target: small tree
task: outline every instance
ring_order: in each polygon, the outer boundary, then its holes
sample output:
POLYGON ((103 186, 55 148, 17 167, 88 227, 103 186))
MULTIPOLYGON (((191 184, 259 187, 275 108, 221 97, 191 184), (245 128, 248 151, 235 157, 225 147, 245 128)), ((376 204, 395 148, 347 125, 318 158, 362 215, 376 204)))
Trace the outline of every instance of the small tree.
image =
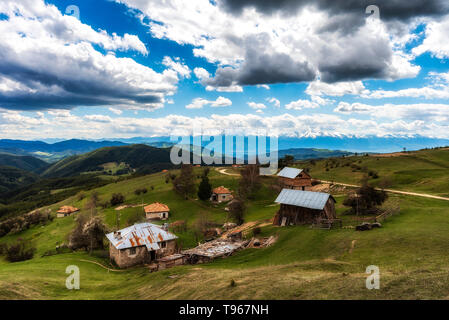
POLYGON ((246 166, 244 170, 241 170, 241 178, 239 184, 239 190, 238 192, 240 197, 244 199, 247 198, 252 198, 254 192, 260 187, 260 183, 259 166, 254 164, 246 166))
POLYGON ((239 225, 243 224, 244 222, 244 217, 246 209, 246 207, 244 201, 238 198, 235 198, 229 205, 229 215, 232 220, 239 225))
POLYGON ((356 192, 355 194, 349 196, 344 200, 343 204, 352 208, 352 211, 356 213, 365 213, 370 211, 383 204, 387 200, 388 196, 386 192, 382 190, 376 190, 374 187, 370 186, 365 182, 356 192))
POLYGON ((281 169, 285 167, 290 166, 294 163, 294 156, 290 155, 285 155, 284 158, 279 159, 279 168, 281 169))
POLYGON ((5 247, 4 249, 6 252, 6 259, 10 262, 15 262, 28 260, 33 258, 36 248, 33 247, 29 241, 24 241, 23 239, 19 238, 16 242, 10 245, 5 247))
POLYGON ((91 251, 95 249, 103 249, 103 238, 106 232, 106 228, 102 221, 99 217, 93 217, 89 219, 86 215, 80 215, 77 217, 75 229, 72 232, 69 237, 69 247, 74 250, 79 249, 83 249, 91 251))
POLYGON ((112 207, 113 206, 118 205, 123 203, 125 201, 125 197, 120 193, 114 193, 112 196, 110 202, 112 207))
POLYGON ((173 179, 173 184, 174 190, 178 193, 182 195, 187 199, 189 194, 193 192, 195 186, 194 182, 193 167, 192 165, 182 165, 180 175, 179 177, 173 179))
POLYGON ((201 182, 198 189, 198 198, 204 201, 209 200, 212 194, 212 187, 209 181, 208 177, 203 175, 202 178, 201 182))

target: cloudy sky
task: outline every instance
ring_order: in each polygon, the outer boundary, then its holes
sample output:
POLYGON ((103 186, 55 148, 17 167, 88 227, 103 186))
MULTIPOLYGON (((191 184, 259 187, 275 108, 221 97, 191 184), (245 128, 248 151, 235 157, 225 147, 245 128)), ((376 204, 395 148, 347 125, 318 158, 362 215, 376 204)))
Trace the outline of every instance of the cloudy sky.
POLYGON ((265 128, 271 135, 304 136, 422 136, 449 139, 449 2, 445 0, 296 0, 53 0, 1 0, 0 5, 0 138, 26 139, 77 138, 125 138, 139 136, 164 136, 188 133, 194 125, 212 133, 229 128, 244 128, 245 134, 265 128))

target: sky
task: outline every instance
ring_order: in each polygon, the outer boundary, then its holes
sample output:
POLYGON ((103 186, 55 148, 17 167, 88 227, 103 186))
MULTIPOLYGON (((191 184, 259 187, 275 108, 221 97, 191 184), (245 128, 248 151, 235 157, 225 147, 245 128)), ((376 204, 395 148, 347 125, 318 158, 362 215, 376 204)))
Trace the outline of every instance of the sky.
POLYGON ((264 1, 246 0, 1 0, 0 5, 0 138, 33 140, 82 138, 91 139, 185 135, 200 127, 206 134, 217 134, 227 129, 246 134, 265 132, 273 136, 310 137, 407 137, 418 136, 449 139, 449 2, 444 0, 370 0, 268 0, 264 1))

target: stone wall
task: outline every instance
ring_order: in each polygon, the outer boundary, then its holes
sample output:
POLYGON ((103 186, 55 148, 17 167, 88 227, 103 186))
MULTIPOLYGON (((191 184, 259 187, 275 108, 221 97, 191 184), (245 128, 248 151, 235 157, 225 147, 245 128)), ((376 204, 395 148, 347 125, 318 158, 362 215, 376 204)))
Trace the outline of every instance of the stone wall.
MULTIPOLYGON (((114 261, 120 268, 126 268, 137 265, 150 263, 152 259, 152 255, 145 246, 135 247, 135 254, 132 254, 132 248, 125 249, 119 250, 115 248, 111 243, 110 245, 109 251, 110 255, 110 259, 114 261)), ((162 244, 158 243, 161 249, 156 251, 153 256, 153 258, 160 258, 166 256, 171 255, 177 252, 177 247, 176 240, 165 241, 166 247, 162 249, 162 244)))

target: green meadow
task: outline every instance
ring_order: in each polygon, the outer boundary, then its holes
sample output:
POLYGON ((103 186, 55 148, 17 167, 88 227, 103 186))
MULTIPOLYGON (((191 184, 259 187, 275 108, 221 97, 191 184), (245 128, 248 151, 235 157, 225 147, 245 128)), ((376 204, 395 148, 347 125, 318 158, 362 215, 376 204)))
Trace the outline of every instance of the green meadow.
MULTIPOLYGON (((391 194, 385 206, 395 204, 401 211, 383 222, 382 228, 359 232, 349 227, 358 223, 354 216, 346 215, 342 204, 344 196, 341 192, 337 196, 337 213, 344 222, 344 228, 328 230, 313 229, 307 226, 276 227, 268 224, 262 228, 262 236, 277 235, 277 241, 271 247, 260 249, 245 249, 227 258, 201 265, 187 265, 153 273, 143 266, 117 271, 110 265, 106 250, 89 253, 83 251, 47 256, 43 255, 65 241, 75 223, 75 216, 57 219, 46 225, 38 225, 21 233, 0 238, 0 244, 20 238, 30 241, 38 248, 34 258, 23 262, 10 263, 0 256, 0 299, 444 299, 449 298, 449 201, 430 199, 412 196, 391 194), (70 264, 80 267, 81 290, 69 290, 65 287, 66 269, 70 264), (366 269, 370 264, 380 268, 380 290, 368 290, 365 285, 366 269), (106 269, 94 262, 99 263, 113 270, 106 269), (229 285, 233 279, 236 286, 229 285)), ((375 184, 385 177, 389 177, 392 189, 449 196, 448 174, 449 150, 426 150, 398 157, 382 158, 361 156, 334 159, 341 163, 326 171, 326 160, 317 161, 313 166, 309 161, 297 165, 309 168, 313 178, 359 184, 364 172, 355 172, 343 163, 351 161, 378 173, 379 178, 370 180, 375 184)), ((125 197, 125 204, 133 205, 158 201, 167 204, 171 209, 169 222, 185 220, 189 230, 178 234, 183 249, 195 246, 197 239, 193 231, 196 221, 202 216, 221 224, 228 220, 224 205, 217 206, 195 199, 186 200, 173 192, 171 182, 166 183, 167 173, 163 172, 109 184, 97 189, 100 202, 109 200, 113 193, 121 192, 125 197), (147 187, 147 194, 135 195, 134 190, 147 187)), ((248 202, 245 221, 268 222, 279 208, 273 202, 277 194, 275 177, 263 177, 261 188, 253 199, 248 202)), ((121 227, 125 226, 130 216, 144 213, 141 207, 119 210, 97 207, 97 211, 111 230, 116 228, 118 213, 121 227)), ((225 175, 211 168, 209 176, 213 187, 222 186, 237 190, 239 176, 225 175)), ((88 191, 82 200, 75 196, 48 207, 54 212, 63 204, 84 208, 92 191, 88 191)), ((199 176, 203 168, 195 168, 195 176, 199 176)), ((228 173, 236 173, 237 169, 228 169, 228 173)), ((90 214, 83 209, 81 214, 90 214)))

